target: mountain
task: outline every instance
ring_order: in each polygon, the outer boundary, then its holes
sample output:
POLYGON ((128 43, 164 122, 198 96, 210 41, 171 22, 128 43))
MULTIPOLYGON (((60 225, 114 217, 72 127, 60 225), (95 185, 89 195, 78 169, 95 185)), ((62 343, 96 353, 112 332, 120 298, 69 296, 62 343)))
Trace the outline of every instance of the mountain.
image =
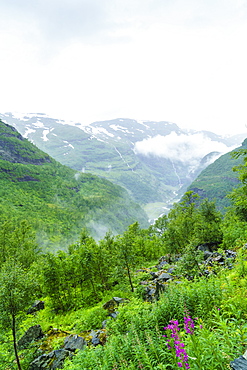
POLYGON ((134 203, 130 198, 126 190, 104 179, 88 173, 79 172, 61 164, 45 153, 25 138, 13 127, 0 121, 0 196, 1 223, 10 219, 21 220, 27 219, 37 231, 40 244, 44 247, 55 247, 63 242, 64 245, 77 239, 84 227, 88 228, 94 237, 102 237, 109 229, 114 233, 121 233, 132 223, 138 221, 142 227, 148 226, 147 216, 140 206, 134 203))
POLYGON ((242 157, 237 158, 233 158, 232 153, 233 152, 240 149, 247 149, 247 139, 245 139, 241 146, 232 151, 221 156, 200 173, 198 177, 194 180, 188 188, 188 190, 192 190, 200 195, 201 199, 207 198, 210 200, 214 200, 218 209, 224 212, 226 207, 230 206, 231 204, 230 200, 227 196, 230 192, 240 184, 240 182, 238 179, 238 173, 233 171, 233 167, 237 166, 244 163, 242 157))
POLYGON ((40 113, 36 114, 16 115, 10 113, 0 114, 2 120, 17 128, 20 133, 44 151, 63 164, 83 173, 91 173, 106 179, 125 188, 135 202, 141 204, 151 219, 155 218, 173 203, 179 199, 189 185, 199 174, 205 168, 223 153, 229 152, 232 148, 238 146, 245 139, 245 134, 228 137, 223 137, 207 131, 190 131, 180 129, 176 124, 168 122, 138 121, 130 119, 118 119, 100 122, 95 122, 83 127, 80 123, 66 122, 52 118, 40 113))

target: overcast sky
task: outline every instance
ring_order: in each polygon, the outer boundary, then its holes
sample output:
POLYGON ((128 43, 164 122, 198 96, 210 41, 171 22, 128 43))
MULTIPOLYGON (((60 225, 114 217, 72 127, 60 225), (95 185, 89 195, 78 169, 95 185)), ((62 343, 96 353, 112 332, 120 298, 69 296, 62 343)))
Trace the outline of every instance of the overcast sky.
POLYGON ((1 21, 0 26, 0 112, 33 112, 46 113, 56 118, 76 121, 86 124, 99 120, 118 118, 130 118, 144 120, 170 121, 176 123, 182 128, 207 129, 217 133, 238 133, 247 131, 247 0, 242 0, 8 0, 0 2, 1 21))

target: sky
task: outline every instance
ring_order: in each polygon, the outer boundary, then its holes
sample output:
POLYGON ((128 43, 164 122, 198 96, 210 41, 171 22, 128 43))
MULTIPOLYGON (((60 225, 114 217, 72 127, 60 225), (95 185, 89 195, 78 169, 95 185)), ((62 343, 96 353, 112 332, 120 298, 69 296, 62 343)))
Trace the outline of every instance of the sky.
POLYGON ((0 26, 0 112, 45 113, 55 118, 75 121, 83 124, 117 118, 130 118, 140 120, 167 121, 176 123, 179 127, 198 130, 205 129, 220 134, 234 134, 247 132, 247 0, 9 0, 0 2, 1 21, 0 26))

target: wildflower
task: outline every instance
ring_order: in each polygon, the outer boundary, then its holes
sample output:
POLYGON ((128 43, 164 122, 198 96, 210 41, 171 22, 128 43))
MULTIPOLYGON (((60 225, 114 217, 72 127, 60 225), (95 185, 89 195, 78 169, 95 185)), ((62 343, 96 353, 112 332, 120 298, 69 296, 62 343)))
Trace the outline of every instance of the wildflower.
POLYGON ((193 319, 189 316, 185 317, 184 318, 184 328, 186 333, 189 334, 194 334, 194 329, 195 325, 193 319))
MULTIPOLYGON (((181 342, 179 336, 179 324, 177 320, 171 320, 169 325, 163 328, 166 330, 170 330, 171 331, 170 335, 170 339, 167 339, 166 345, 169 350, 175 350, 175 354, 177 358, 178 356, 179 362, 177 362, 178 367, 184 367, 185 365, 185 369, 190 369, 190 367, 187 361, 188 361, 188 356, 184 348, 184 343, 181 342)), ((187 319, 187 327, 191 329, 193 325, 191 326, 190 320, 188 321, 187 319)))

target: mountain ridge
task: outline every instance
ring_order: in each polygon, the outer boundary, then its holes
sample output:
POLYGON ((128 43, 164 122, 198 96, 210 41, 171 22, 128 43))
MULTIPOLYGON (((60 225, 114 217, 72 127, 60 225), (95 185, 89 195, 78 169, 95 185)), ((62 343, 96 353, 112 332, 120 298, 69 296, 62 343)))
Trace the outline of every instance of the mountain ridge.
POLYGON ((83 127, 80 123, 71 123, 48 117, 44 114, 34 114, 15 117, 12 113, 0 115, 6 122, 12 124, 26 137, 41 149, 60 162, 80 172, 95 174, 125 188, 134 201, 139 203, 148 212, 150 220, 163 212, 163 207, 169 207, 173 202, 178 200, 186 189, 199 173, 223 153, 241 144, 246 135, 220 136, 208 131, 182 130, 174 123, 163 121, 158 122, 150 121, 139 121, 121 118, 105 121, 95 122, 83 127))

